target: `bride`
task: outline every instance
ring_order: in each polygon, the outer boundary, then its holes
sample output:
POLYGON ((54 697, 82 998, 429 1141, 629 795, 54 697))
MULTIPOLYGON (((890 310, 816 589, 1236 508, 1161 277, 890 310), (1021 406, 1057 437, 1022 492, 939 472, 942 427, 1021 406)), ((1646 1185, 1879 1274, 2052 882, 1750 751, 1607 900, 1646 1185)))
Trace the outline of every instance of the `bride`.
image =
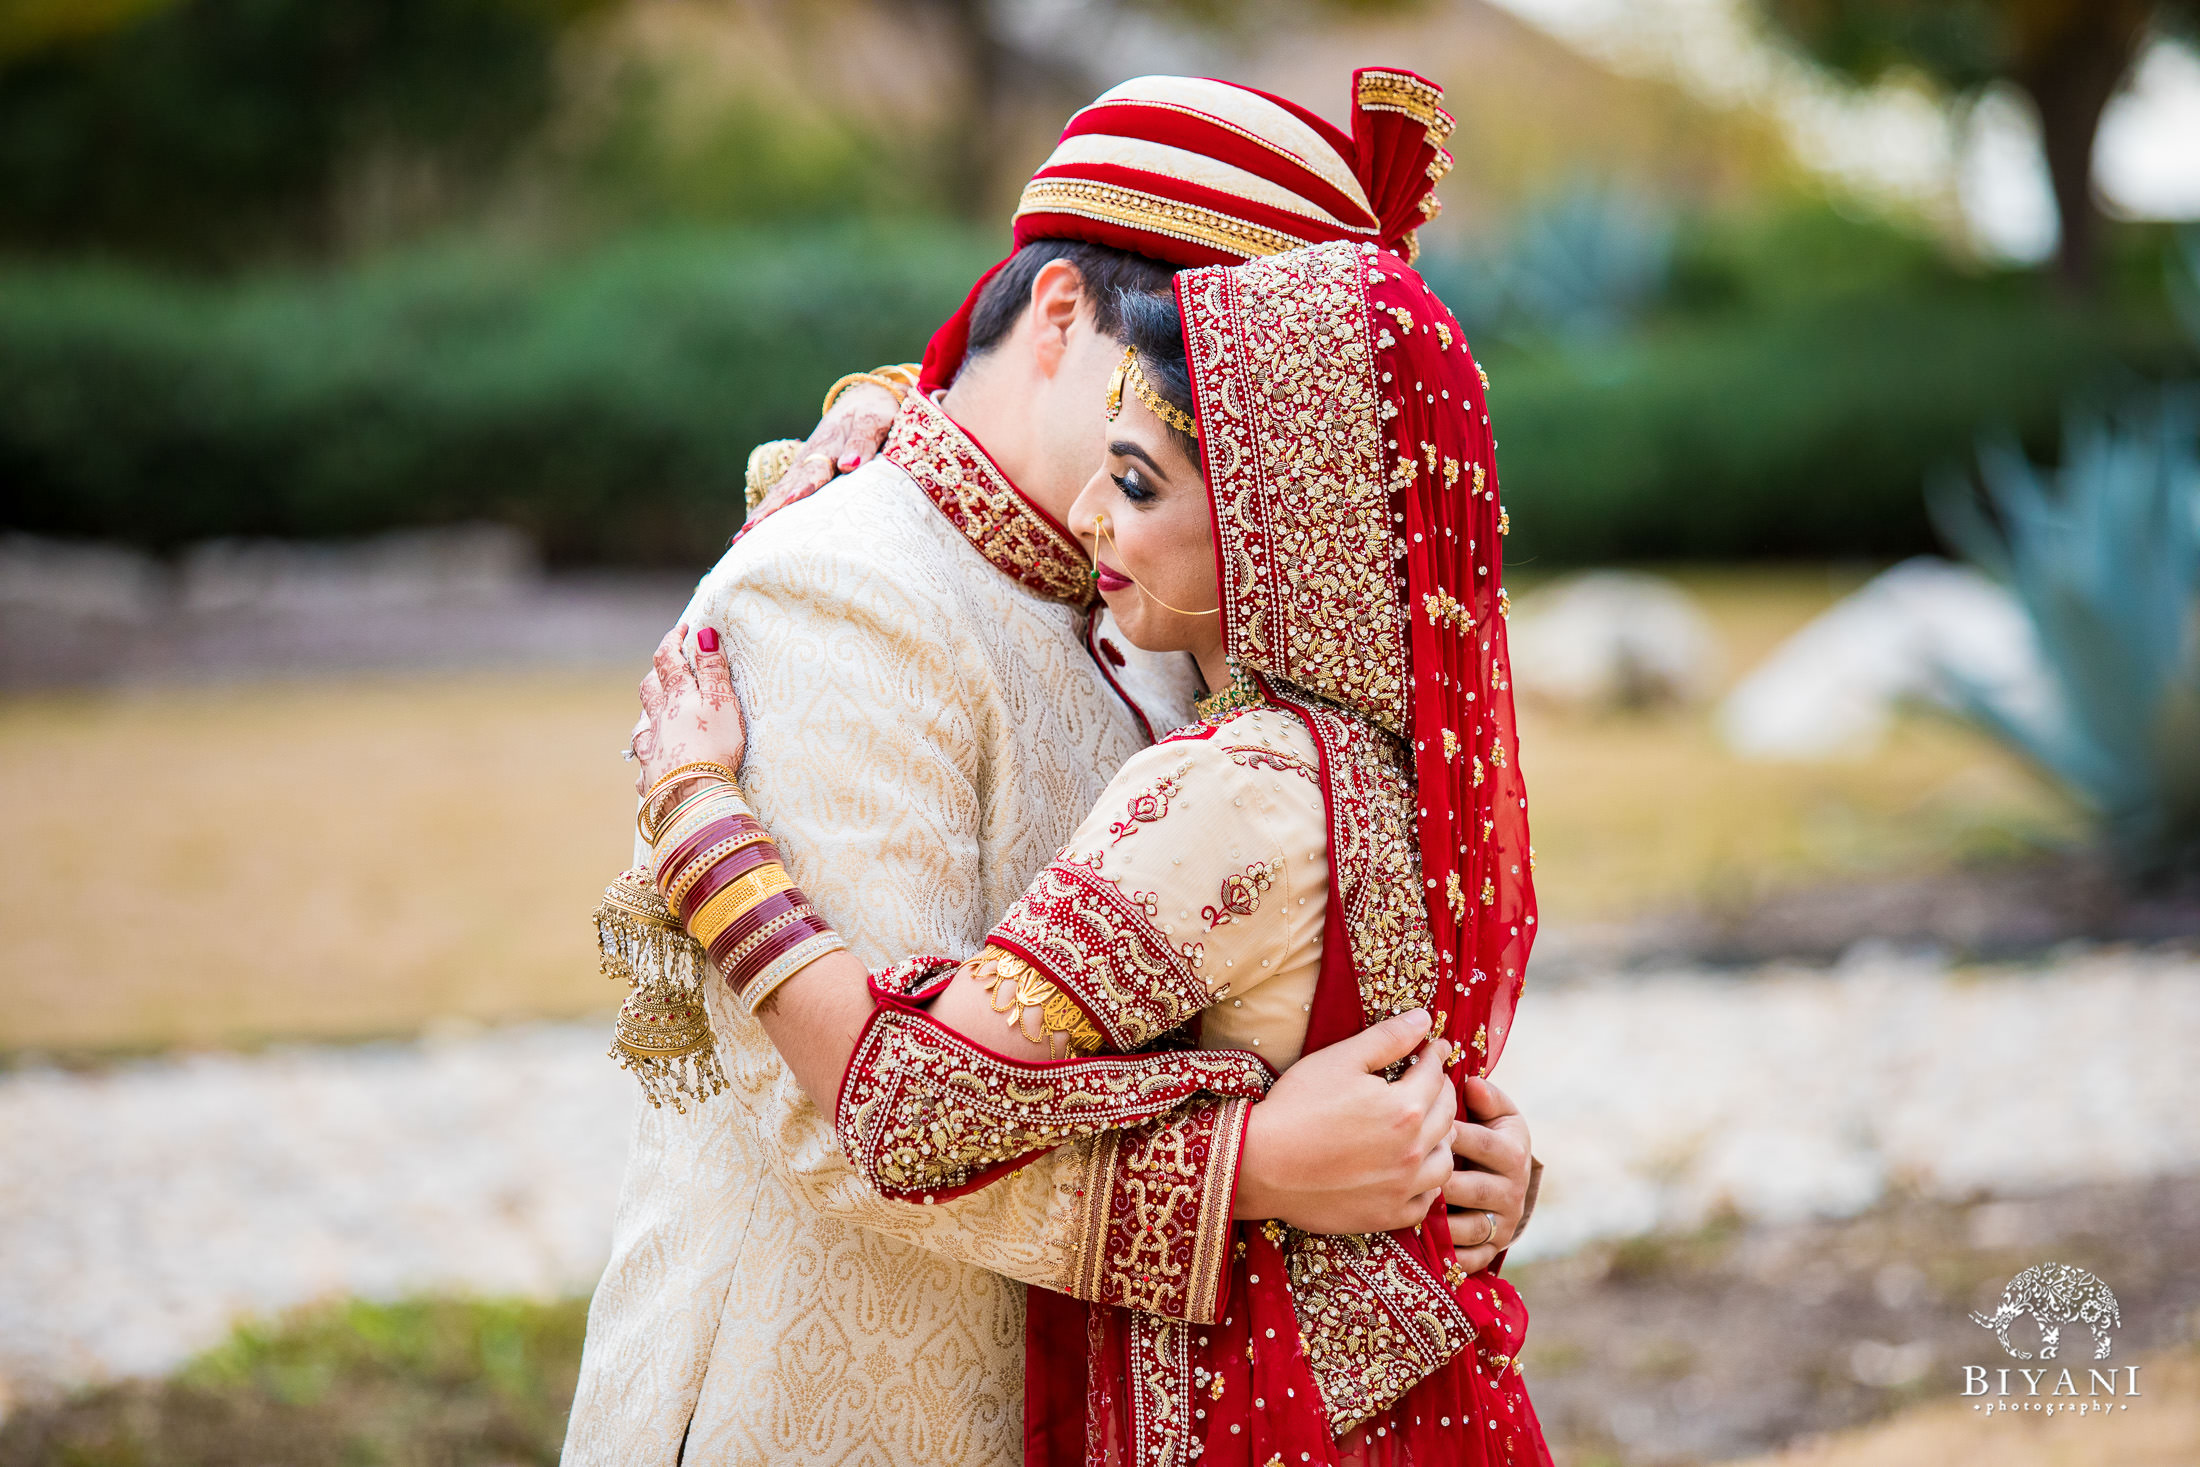
MULTIPOLYGON (((1535 930, 1532 864, 1512 713, 1498 503, 1483 382, 1456 322, 1404 261, 1372 246, 1341 242, 1179 275, 1173 296, 1125 297, 1123 361, 1108 395, 1108 458, 1072 511, 1102 598, 1141 648, 1190 652, 1211 690, 1195 723, 1131 758, 1069 842, 973 953, 914 957, 867 976, 877 1004, 862 1032, 830 1058, 788 1052, 798 1080, 835 1106, 840 1141, 862 1178, 888 1196, 929 1202, 979 1189, 1064 1140, 1106 1134, 1082 1201, 1107 1212, 1087 1234, 1126 1283, 1104 1304, 1030 1291, 1026 1459, 1046 1463, 1536 1463, 1550 1460, 1518 1368, 1526 1311, 1494 1268, 1469 1276, 1452 1249, 1481 1241, 1482 1213, 1448 1219, 1439 1189, 1391 1233, 1327 1237, 1270 1221, 1236 1223, 1228 1249, 1201 1248, 1195 1177, 1232 1174, 1249 1103, 1300 1056, 1397 1014, 1427 1008, 1462 1096, 1501 1052, 1535 930), (1197 1135, 1145 1127, 1199 1094, 1238 1098, 1197 1135)), ((706 634, 691 666, 678 631, 645 681, 645 824, 658 887, 724 976, 755 1003, 784 983, 855 980, 863 970, 794 886, 734 783, 743 743, 724 653, 706 634)))

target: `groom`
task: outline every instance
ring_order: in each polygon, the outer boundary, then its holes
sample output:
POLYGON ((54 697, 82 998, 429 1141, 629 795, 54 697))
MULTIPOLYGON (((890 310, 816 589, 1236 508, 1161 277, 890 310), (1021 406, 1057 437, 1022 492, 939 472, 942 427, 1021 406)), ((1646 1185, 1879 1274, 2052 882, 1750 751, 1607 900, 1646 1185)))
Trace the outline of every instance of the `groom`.
MULTIPOLYGON (((1349 138, 1290 105, 1223 83, 1147 77, 1080 111, 1018 210, 1015 251, 936 340, 926 375, 946 396, 909 395, 877 460, 759 522, 702 582, 685 621, 726 632, 751 723, 744 782, 803 889, 861 957, 968 953, 1088 810, 1117 766, 1155 733, 1188 721, 1194 674, 1185 659, 1146 657, 1090 615, 1089 565, 1058 520, 1099 458, 1099 403, 1115 361, 1114 290, 1161 288, 1173 269, 1372 231, 1349 138)), ((1063 1148, 978 1194, 933 1206, 885 1203, 858 1183, 839 1155, 827 1113, 802 1094, 770 1041, 850 1043, 869 1006, 860 992, 757 1018, 714 983, 711 1019, 731 1092, 686 1114, 641 1110, 608 1268, 595 1300, 566 1452, 567 1463, 1010 1463, 1021 1459, 1022 1281, 1105 1302, 1124 1284, 1090 1220, 1132 1204, 1109 1193, 1111 1137, 1063 1148)), ((1477 1267, 1516 1230, 1528 1167, 1518 1117, 1455 1127, 1437 1065, 1387 1085, 1377 1072, 1414 1050, 1426 1024, 1395 1020, 1299 1062, 1253 1111, 1242 1155, 1194 1174, 1162 1229, 1221 1232, 1235 1216, 1278 1217, 1321 1231, 1374 1231, 1460 1154, 1484 1165, 1445 1185, 1451 1200, 1496 1214, 1492 1246, 1466 1258, 1477 1267)), ((1423 107, 1438 126, 1434 89, 1400 72, 1356 78, 1357 106, 1423 107)))

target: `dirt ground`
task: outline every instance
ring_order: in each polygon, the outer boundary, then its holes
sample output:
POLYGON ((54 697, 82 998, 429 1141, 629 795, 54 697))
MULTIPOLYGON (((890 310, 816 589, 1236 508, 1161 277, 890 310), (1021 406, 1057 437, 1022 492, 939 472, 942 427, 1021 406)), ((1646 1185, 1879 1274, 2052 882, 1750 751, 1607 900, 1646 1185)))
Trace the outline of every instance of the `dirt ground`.
POLYGON ((1962 1401, 1922 1407, 1882 1425, 1814 1440, 1752 1463, 1748 1467, 2110 1467, 2187 1467, 2200 1458, 2200 1357, 2188 1352, 2151 1357, 2142 1368, 2147 1398, 2129 1403, 2129 1411, 2113 1416, 1999 1416, 1986 1421, 1962 1401))
MULTIPOLYGON (((614 1002, 594 970, 586 924, 602 885, 626 860, 631 793, 616 754, 634 710, 632 684, 645 646, 678 599, 654 581, 631 588, 550 586, 475 607, 199 618, 136 641, 9 639, 16 688, 108 666, 92 685, 0 697, 0 1051, 74 1053, 415 1032, 435 1020, 577 1016, 614 1002), (118 644, 112 664, 81 661, 118 644)), ((1904 887, 1925 876, 1982 869, 1993 884, 2075 829, 2056 797, 1979 735, 1938 720, 1909 720, 1876 759, 1809 766, 1745 764, 1720 747, 1705 708, 1586 717, 1530 708, 1523 715, 1544 922, 1536 970, 1547 978, 1650 954, 1716 949, 1739 918, 1766 900, 1872 878, 1904 887)), ((1681 575, 1717 626, 1734 676, 1855 580, 1823 569, 1701 571, 1681 575)), ((1802 934, 1830 956, 1875 925, 1838 919, 1802 934)), ((1749 939, 1760 948, 1798 939, 1796 922, 1749 939)))
MULTIPOLYGON (((1532 1312, 1524 1375, 1562 1463, 1578 1467, 1652 1467, 1729 1460, 1829 1437, 1782 1463, 1794 1467, 1982 1462, 2188 1463, 2200 1460, 2200 1354, 2200 1177, 1965 1203, 1906 1198, 1849 1221, 1766 1227, 1716 1226, 1691 1237, 1651 1237, 1592 1247, 1562 1260, 1510 1270, 1532 1312), (2081 1266, 2111 1286, 2123 1313, 2107 1365, 2139 1365, 2141 1394, 2128 1410, 2047 1427, 2044 1418, 1982 1417, 1962 1398, 1966 1365, 2015 1369, 2042 1362, 2010 1360, 1968 1312, 1990 1310, 2012 1275, 2045 1260, 2081 1266), (1838 1439, 1834 1433, 1906 1413, 1898 1433, 1838 1439), (2178 1441, 2182 1455, 2159 1455, 2164 1433, 2178 1441)), ((2077 1328, 2065 1331, 2059 1364, 2074 1367, 2081 1392, 2093 1359, 2090 1339, 2077 1328)), ((2019 1348, 2037 1348, 2036 1328, 2021 1321, 2011 1334, 2019 1348)))

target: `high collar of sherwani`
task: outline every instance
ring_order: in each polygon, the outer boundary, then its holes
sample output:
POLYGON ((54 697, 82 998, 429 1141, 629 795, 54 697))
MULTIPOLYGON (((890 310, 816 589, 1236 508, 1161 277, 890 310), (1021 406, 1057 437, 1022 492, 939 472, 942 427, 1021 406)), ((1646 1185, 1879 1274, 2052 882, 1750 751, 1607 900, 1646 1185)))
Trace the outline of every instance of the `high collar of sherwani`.
POLYGON ((1021 492, 978 443, 925 394, 912 391, 904 401, 881 455, 905 470, 940 511, 988 562, 1023 586, 1048 598, 1084 609, 1097 601, 1089 558, 1075 537, 1021 492))

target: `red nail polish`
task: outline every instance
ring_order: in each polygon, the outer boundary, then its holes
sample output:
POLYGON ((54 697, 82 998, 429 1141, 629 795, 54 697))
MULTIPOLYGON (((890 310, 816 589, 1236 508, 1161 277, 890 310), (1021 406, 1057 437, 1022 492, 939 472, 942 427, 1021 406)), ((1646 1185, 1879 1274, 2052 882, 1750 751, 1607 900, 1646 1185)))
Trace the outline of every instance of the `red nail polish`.
POLYGON ((717 651, 719 646, 719 638, 715 628, 705 627, 697 635, 697 643, 700 650, 706 653, 713 653, 717 651))
POLYGON ((837 468, 843 472, 847 472, 859 467, 862 461, 859 454, 851 452, 842 456, 837 462, 837 468))

